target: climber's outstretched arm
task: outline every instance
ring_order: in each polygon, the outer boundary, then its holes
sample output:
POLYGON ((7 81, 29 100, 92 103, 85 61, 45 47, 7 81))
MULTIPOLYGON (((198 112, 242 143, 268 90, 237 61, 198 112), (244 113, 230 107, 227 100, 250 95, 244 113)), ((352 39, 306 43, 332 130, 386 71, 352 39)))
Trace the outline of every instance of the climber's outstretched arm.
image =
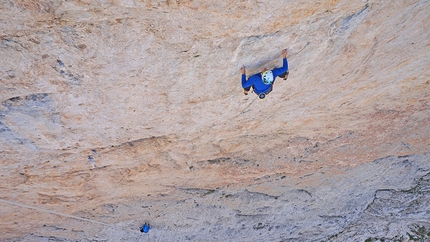
POLYGON ((242 77, 241 76, 242 83, 242 87, 245 88, 251 87, 253 83, 251 82, 253 81, 249 80, 247 82, 246 77, 246 71, 244 66, 243 65, 241 69, 242 77))
POLYGON ((286 57, 288 52, 285 48, 282 52, 283 60, 283 67, 279 68, 276 68, 272 70, 273 76, 276 77, 286 72, 287 70, 288 72, 288 62, 286 57))

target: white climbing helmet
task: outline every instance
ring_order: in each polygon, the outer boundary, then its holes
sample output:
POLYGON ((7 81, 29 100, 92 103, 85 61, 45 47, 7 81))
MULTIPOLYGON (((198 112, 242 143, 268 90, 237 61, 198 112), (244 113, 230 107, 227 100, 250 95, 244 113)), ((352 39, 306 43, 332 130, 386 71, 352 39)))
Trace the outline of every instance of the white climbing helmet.
POLYGON ((266 71, 262 73, 262 79, 265 84, 268 85, 272 83, 274 78, 273 79, 273 75, 272 71, 266 71))

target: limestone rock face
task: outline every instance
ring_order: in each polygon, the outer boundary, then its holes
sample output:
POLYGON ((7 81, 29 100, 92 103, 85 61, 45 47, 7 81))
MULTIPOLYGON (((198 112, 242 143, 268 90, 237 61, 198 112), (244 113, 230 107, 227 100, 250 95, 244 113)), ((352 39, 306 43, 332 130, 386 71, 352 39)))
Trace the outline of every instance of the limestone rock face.
POLYGON ((188 241, 402 241, 413 240, 428 241, 430 237, 430 95, 430 2, 426 0, 391 1, 369 0, 274 1, 132 0, 75 1, 8 0, 0 2, 0 201, 0 241, 188 241), (287 80, 277 78, 272 92, 262 101, 253 93, 243 95, 240 67, 245 65, 247 76, 282 65, 281 50, 288 48, 289 75, 287 80), (152 227, 148 234, 142 234, 138 227, 148 221, 152 227))

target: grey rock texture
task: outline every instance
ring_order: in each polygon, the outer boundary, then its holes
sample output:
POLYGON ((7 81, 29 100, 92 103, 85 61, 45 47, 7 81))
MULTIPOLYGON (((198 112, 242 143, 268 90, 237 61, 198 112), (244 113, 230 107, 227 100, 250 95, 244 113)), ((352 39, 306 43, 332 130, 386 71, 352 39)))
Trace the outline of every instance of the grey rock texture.
POLYGON ((0 241, 429 241, 430 102, 430 4, 428 0, 394 1, 367 0, 277 1, 129 0, 71 1, 7 0, 0 3, 0 241), (288 47, 289 75, 286 81, 277 79, 273 90, 265 100, 258 100, 254 93, 244 96, 240 83, 240 67, 245 64, 248 77, 266 68, 281 66, 281 50, 288 47), (153 226, 148 234, 142 234, 138 229, 146 221, 153 226))

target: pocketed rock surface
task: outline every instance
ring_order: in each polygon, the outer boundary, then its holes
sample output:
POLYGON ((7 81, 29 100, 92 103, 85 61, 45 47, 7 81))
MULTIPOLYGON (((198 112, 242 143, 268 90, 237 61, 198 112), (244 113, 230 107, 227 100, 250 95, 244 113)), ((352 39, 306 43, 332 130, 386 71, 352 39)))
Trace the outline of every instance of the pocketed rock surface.
POLYGON ((316 1, 248 1, 157 0, 65 1, 12 0, 0 2, 0 225, 0 241, 430 241, 430 4, 429 0, 367 1, 328 0, 316 1), (287 80, 276 79, 273 91, 262 101, 254 93, 244 96, 241 84, 240 66, 246 66, 247 76, 282 65, 281 50, 288 48, 289 75, 287 80), (151 224, 150 233, 142 234, 138 228, 146 222, 151 224))

